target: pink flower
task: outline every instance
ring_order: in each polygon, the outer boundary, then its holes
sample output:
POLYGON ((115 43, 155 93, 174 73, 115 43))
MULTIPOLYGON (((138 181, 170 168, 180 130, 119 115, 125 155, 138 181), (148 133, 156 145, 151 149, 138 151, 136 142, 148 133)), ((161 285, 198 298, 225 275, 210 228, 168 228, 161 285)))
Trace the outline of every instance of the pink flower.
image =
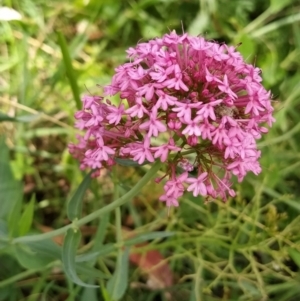
POLYGON ((237 96, 231 89, 230 84, 229 84, 227 75, 225 74, 223 79, 223 83, 222 81, 218 86, 219 90, 227 94, 232 98, 237 98, 237 96))
POLYGON ((178 177, 174 176, 172 180, 167 181, 164 187, 165 193, 158 200, 165 201, 168 207, 173 206, 178 206, 178 198, 182 196, 184 192, 184 182, 186 181, 188 174, 189 173, 185 172, 178 177))
POLYGON ((157 159, 164 163, 164 194, 159 198, 169 206, 178 206, 180 198, 185 191, 192 191, 194 196, 202 195, 226 200, 228 196, 234 197, 235 193, 231 187, 233 175, 241 182, 249 171, 258 175, 261 171, 259 160, 261 153, 257 148, 257 141, 269 130, 263 125, 267 123, 270 127, 274 121, 270 91, 265 90, 261 83, 260 69, 245 62, 236 47, 205 40, 202 36, 192 37, 187 34, 179 35, 173 31, 163 36, 137 45, 126 50, 130 61, 117 67, 110 84, 104 87, 102 96, 83 96, 83 109, 75 114, 76 127, 84 131, 83 135, 78 137, 78 143, 69 145, 70 153, 80 161, 80 169, 93 168, 95 177, 100 169, 109 168, 120 159, 132 160, 141 164, 152 162, 157 159), (108 97, 114 95, 119 97, 119 102, 114 106, 108 97), (200 172, 196 179, 187 173, 196 169, 200 172))
POLYGON ((97 161, 108 161, 109 157, 109 155, 112 155, 116 152, 109 147, 107 146, 102 145, 104 146, 100 146, 95 150, 87 150, 85 154, 87 158, 94 159, 97 161))
POLYGON ((163 82, 167 79, 168 76, 171 72, 171 70, 163 68, 163 67, 158 64, 156 64, 153 69, 155 70, 149 73, 149 74, 153 80, 157 81, 158 83, 163 82))
POLYGON ((222 99, 220 99, 202 105, 199 109, 196 114, 203 117, 203 119, 207 119, 209 116, 211 120, 216 120, 215 112, 215 108, 218 104, 222 103, 222 99))
POLYGON ((128 114, 132 117, 136 117, 141 118, 145 115, 143 114, 148 114, 148 110, 147 110, 142 102, 142 97, 138 95, 136 98, 136 104, 131 107, 125 111, 128 114))
POLYGON ((157 101, 156 106, 157 109, 161 108, 165 111, 170 107, 174 105, 177 99, 176 97, 172 96, 167 94, 161 90, 159 90, 156 92, 159 97, 157 101))
POLYGON ((196 178, 190 178, 186 179, 187 184, 188 183, 191 184, 187 189, 187 191, 193 191, 193 196, 195 197, 199 195, 206 196, 207 194, 207 190, 206 185, 202 182, 207 178, 208 174, 209 173, 205 172, 201 174, 196 178))
POLYGON ((197 117, 189 122, 186 127, 182 132, 184 134, 190 136, 194 135, 197 136, 201 136, 201 131, 199 121, 203 120, 201 116, 197 116, 197 117))
POLYGON ((164 132, 166 131, 166 127, 162 122, 157 119, 156 112, 153 112, 150 116, 150 120, 147 121, 140 125, 139 128, 143 130, 148 130, 148 136, 150 137, 152 136, 157 137, 160 132, 164 132))
POLYGON ((177 117, 182 119, 185 123, 189 123, 191 121, 192 109, 197 107, 201 105, 201 103, 189 103, 191 102, 187 99, 185 99, 184 102, 180 101, 182 102, 177 101, 176 103, 176 107, 172 109, 173 112, 177 112, 177 117))
POLYGON ((172 78, 165 81, 164 80, 164 85, 169 88, 173 88, 176 90, 182 90, 187 91, 189 90, 187 86, 186 86, 182 80, 182 73, 180 69, 179 65, 176 64, 174 68, 174 73, 175 77, 172 78))
POLYGON ((168 143, 157 147, 152 147, 152 151, 153 149, 155 151, 154 156, 156 158, 160 158, 161 162, 165 162, 167 159, 170 151, 180 151, 181 149, 180 147, 176 146, 173 139, 171 138, 168 143))
POLYGON ((145 160, 148 160, 150 162, 154 162, 154 160, 150 146, 150 139, 148 138, 147 137, 144 141, 144 143, 139 145, 136 145, 136 148, 131 151, 130 154, 131 155, 133 156, 133 160, 138 162, 139 164, 143 164, 145 160))
POLYGON ((120 121, 123 115, 125 110, 124 109, 124 104, 121 104, 118 108, 111 106, 109 109, 110 112, 112 112, 108 114, 107 117, 109 124, 115 124, 115 125, 119 124, 120 121))

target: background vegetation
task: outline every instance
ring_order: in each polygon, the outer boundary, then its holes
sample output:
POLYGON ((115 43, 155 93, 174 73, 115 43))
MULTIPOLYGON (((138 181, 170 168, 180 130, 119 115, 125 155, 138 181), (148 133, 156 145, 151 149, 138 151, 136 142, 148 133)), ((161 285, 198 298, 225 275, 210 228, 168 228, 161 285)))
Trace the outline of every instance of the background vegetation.
POLYGON ((296 0, 135 0, 127 1, 81 0, 50 1, 36 0, 1 0, 0 5, 13 8, 21 14, 22 19, 7 21, 0 13, 0 132, 1 136, 0 147, 0 301, 37 300, 89 300, 133 300, 137 301, 182 300, 198 301, 227 300, 258 300, 295 301, 300 299, 300 191, 299 187, 300 169, 300 3, 296 0), (99 86, 109 83, 114 68, 125 61, 125 49, 142 41, 161 35, 173 28, 182 33, 182 27, 189 33, 238 46, 247 61, 259 66, 263 70, 264 85, 272 91, 276 122, 270 132, 259 144, 262 154, 263 173, 258 177, 251 175, 241 184, 235 184, 239 195, 226 203, 218 201, 207 204, 201 199, 186 195, 177 209, 170 212, 158 200, 161 187, 150 182, 131 202, 80 227, 80 231, 69 230, 62 248, 63 234, 43 240, 29 241, 24 235, 48 232, 70 224, 67 200, 79 204, 86 187, 91 184, 84 196, 81 215, 85 216, 108 204, 131 189, 147 170, 147 166, 139 168, 119 167, 112 172, 105 172, 96 180, 82 182, 85 176, 68 153, 67 144, 74 140, 73 119, 80 93, 99 93, 99 86), (78 286, 79 280, 100 287, 94 288, 78 286), (75 258, 77 242, 79 255, 75 258))

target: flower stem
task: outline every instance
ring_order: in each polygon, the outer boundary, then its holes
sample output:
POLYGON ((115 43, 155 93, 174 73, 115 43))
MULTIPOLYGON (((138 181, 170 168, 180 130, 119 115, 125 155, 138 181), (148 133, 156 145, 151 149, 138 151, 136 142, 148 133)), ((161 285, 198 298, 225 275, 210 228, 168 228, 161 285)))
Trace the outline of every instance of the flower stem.
POLYGON ((90 222, 95 219, 117 208, 124 204, 138 194, 145 185, 154 177, 161 166, 161 162, 159 160, 152 165, 152 166, 136 185, 128 192, 124 195, 113 202, 104 207, 99 209, 84 217, 68 225, 53 231, 46 233, 34 235, 25 236, 16 238, 11 241, 14 243, 23 243, 28 242, 39 241, 54 237, 63 234, 70 228, 74 227, 78 227, 90 222))

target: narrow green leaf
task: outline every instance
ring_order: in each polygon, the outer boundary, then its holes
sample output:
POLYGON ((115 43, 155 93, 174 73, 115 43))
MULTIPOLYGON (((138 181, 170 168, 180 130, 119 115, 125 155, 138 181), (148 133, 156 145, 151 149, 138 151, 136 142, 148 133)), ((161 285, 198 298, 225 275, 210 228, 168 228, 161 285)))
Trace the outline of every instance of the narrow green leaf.
POLYGON ((14 249, 16 257, 21 266, 22 266, 27 269, 42 269, 48 264, 53 261, 54 261, 53 257, 42 254, 38 254, 32 250, 32 249, 25 245, 24 245, 19 244, 14 246, 14 249))
MULTIPOLYGON (((116 251, 117 247, 115 244, 111 243, 103 246, 101 246, 100 250, 96 251, 96 249, 92 249, 95 250, 95 251, 83 254, 76 256, 76 262, 84 262, 94 260, 98 258, 98 257, 102 257, 116 251)), ((172 232, 152 232, 150 233, 144 234, 138 235, 138 236, 131 239, 126 240, 123 242, 125 246, 131 246, 137 244, 154 239, 165 238, 174 235, 174 233, 172 232)))
POLYGON ((124 250, 120 249, 119 251, 116 269, 113 275, 109 280, 107 284, 107 289, 112 299, 112 300, 116 301, 121 299, 126 291, 128 284, 128 267, 129 251, 129 247, 124 250))
MULTIPOLYGON (((87 266, 83 264, 78 264, 77 262, 76 267, 76 268, 79 274, 81 274, 90 278, 99 279, 105 279, 109 278, 109 276, 105 274, 101 271, 95 268, 88 266, 87 266)), ((94 286, 92 287, 96 287, 98 286, 94 286)))
POLYGON ((172 232, 149 232, 151 233, 142 234, 138 235, 135 237, 131 239, 126 240, 123 245, 130 246, 144 242, 150 240, 164 238, 169 237, 174 235, 174 233, 172 232))
POLYGON ((8 235, 8 233, 7 224, 4 220, 0 219, 0 237, 4 237, 8 235))
MULTIPOLYGON (((69 47, 69 53, 71 58, 75 57, 79 54, 86 43, 89 37, 89 36, 88 32, 91 24, 91 26, 96 23, 96 21, 99 17, 99 13, 101 12, 101 8, 103 5, 102 1, 95 1, 93 4, 93 8, 92 13, 89 17, 89 23, 90 25, 86 27, 84 31, 79 34, 75 35, 74 39, 70 42, 69 47)), ((51 85, 53 89, 58 82, 62 81, 61 80, 64 69, 62 64, 59 64, 56 69, 57 70, 53 77, 51 81, 51 85)), ((102 39, 99 43, 97 47, 99 47, 103 49, 105 48, 107 43, 106 39, 102 39)))
POLYGON ((195 289, 194 287, 191 291, 190 297, 189 301, 196 301, 196 298, 195 289))
POLYGON ((4 220, 0 219, 0 250, 9 246, 9 238, 8 233, 7 224, 4 220))
MULTIPOLYGON (((98 301, 97 292, 98 291, 92 288, 86 288, 88 287, 84 288, 82 293, 80 297, 80 301, 98 301)), ((89 284, 92 284, 93 283, 91 280, 89 284)))
POLYGON ((81 214, 82 208, 82 203, 84 195, 91 182, 91 171, 90 173, 86 175, 84 179, 79 186, 72 197, 68 203, 67 208, 67 215, 69 219, 73 221, 73 220, 77 218, 79 219, 81 214))
POLYGON ((106 233, 107 228, 109 224, 110 213, 108 213, 102 217, 99 224, 94 240, 94 244, 92 248, 92 251, 96 251, 96 252, 103 247, 103 243, 106 233))
POLYGON ((289 254, 291 258, 300 269, 300 252, 297 250, 293 248, 289 248, 288 251, 289 254))
POLYGON ((100 287, 102 295, 102 297, 103 297, 105 301, 112 301, 112 300, 105 286, 101 283, 100 287))
POLYGON ((45 256, 50 257, 56 260, 59 259, 61 259, 61 247, 56 244, 50 239, 45 239, 42 244, 40 241, 34 242, 28 242, 24 244, 29 247, 37 256, 45 256))
MULTIPOLYGON (((266 286, 266 291, 270 294, 275 294, 284 293, 285 297, 287 293, 288 292, 295 289, 296 287, 296 291, 299 292, 299 281, 297 281, 290 279, 288 282, 278 283, 266 286)), ((288 299, 283 299, 286 300, 290 300, 288 299)))
POLYGON ((41 112, 40 114, 28 114, 15 117, 17 118, 15 119, 19 122, 23 122, 25 123, 34 121, 38 119, 42 116, 41 112))
MULTIPOLYGON (((11 209, 10 207, 10 212, 7 218, 8 224, 9 234, 11 237, 18 236, 19 234, 19 223, 21 215, 22 207, 22 199, 21 195, 15 196, 16 198, 14 204, 13 202, 14 205, 11 209)), ((8 194, 9 196, 13 195, 13 191, 10 191, 12 192, 8 194)))
MULTIPOLYGON (((71 59, 76 58, 84 46, 86 42, 88 39, 88 35, 84 33, 78 35, 76 35, 73 40, 68 43, 68 52, 71 59)), ((56 84, 62 81, 65 71, 65 64, 63 61, 57 66, 56 71, 51 79, 51 83, 52 89, 54 88, 56 84)))
POLYGON ((63 57, 63 60, 65 65, 66 71, 70 84, 77 109, 80 110, 81 108, 81 104, 79 90, 76 77, 75 72, 73 68, 71 59, 66 41, 62 33, 58 32, 57 34, 59 46, 60 46, 63 57))
POLYGON ((284 203, 300 212, 300 203, 297 201, 289 199, 285 199, 284 202, 284 203))
POLYGON ((269 8, 273 14, 274 14, 282 10, 287 6, 291 4, 294 1, 292 0, 271 0, 270 3, 270 8, 269 8))
POLYGON ((39 118, 41 116, 38 114, 32 114, 19 116, 15 117, 11 117, 6 114, 2 112, 0 112, 0 122, 8 121, 11 122, 24 122, 24 123, 33 121, 39 118))
MULTIPOLYGON (((0 201, 0 218, 4 218, 7 220, 14 210, 16 205, 18 201, 22 196, 22 186, 21 182, 17 181, 14 177, 9 164, 9 150, 5 143, 3 135, 0 139, 0 201)), ((15 220, 12 222, 15 223, 15 220)), ((9 228, 11 231, 10 227, 9 228)))
POLYGON ((300 13, 294 13, 296 14, 288 15, 288 16, 272 22, 262 27, 261 27, 255 31, 252 32, 250 36, 254 38, 258 38, 271 32, 277 30, 283 26, 284 26, 295 23, 300 21, 300 13))
POLYGON ((0 113, 0 122, 7 121, 15 122, 17 121, 16 118, 12 117, 9 116, 1 112, 0 113))
POLYGON ((62 249, 62 261, 65 273, 73 282, 81 286, 88 287, 99 287, 97 286, 84 283, 78 276, 76 270, 76 265, 75 261, 76 251, 81 237, 81 233, 78 231, 75 232, 73 229, 69 229, 67 232, 62 249))
POLYGON ((0 289, 0 299, 1 301, 5 300, 9 301, 14 300, 11 297, 12 286, 7 286, 0 289))
POLYGON ((32 223, 34 212, 35 199, 35 195, 33 195, 29 203, 27 204, 23 213, 21 216, 19 223, 19 235, 22 236, 24 235, 30 230, 32 223))
POLYGON ((116 245, 112 243, 108 244, 107 244, 101 247, 101 250, 95 252, 91 252, 84 254, 83 254, 76 256, 76 262, 84 262, 94 260, 101 256, 105 256, 105 255, 109 254, 117 249, 116 245))
POLYGON ((36 137, 43 137, 53 135, 57 135, 55 136, 62 135, 68 135, 70 132, 71 131, 67 128, 58 127, 46 128, 39 127, 31 130, 28 130, 22 134, 22 137, 28 139, 30 139, 36 137))

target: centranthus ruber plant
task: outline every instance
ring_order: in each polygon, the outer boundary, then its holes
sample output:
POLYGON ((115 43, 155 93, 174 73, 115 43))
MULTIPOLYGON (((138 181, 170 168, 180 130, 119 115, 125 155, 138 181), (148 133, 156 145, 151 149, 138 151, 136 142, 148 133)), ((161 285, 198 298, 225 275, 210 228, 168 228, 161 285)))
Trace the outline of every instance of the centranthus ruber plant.
POLYGON ((95 170, 94 176, 97 176, 102 168, 109 168, 125 159, 135 161, 139 165, 161 160, 164 176, 156 181, 166 180, 163 195, 159 198, 169 206, 178 206, 178 200, 186 190, 192 192, 195 197, 201 195, 225 200, 229 196, 235 196, 235 192, 231 187, 233 174, 240 182, 250 170, 257 175, 262 171, 258 160, 261 154, 255 142, 268 131, 262 124, 267 123, 270 127, 273 122, 270 94, 261 84, 260 69, 246 63, 235 47, 206 40, 202 37, 194 37, 187 34, 179 35, 174 32, 138 45, 127 50, 129 61, 115 69, 115 74, 110 85, 105 86, 103 96, 83 96, 83 109, 75 114, 77 128, 85 131, 84 136, 78 136, 78 143, 69 145, 70 153, 80 161, 82 170, 88 168, 95 170), (117 93, 120 99, 118 104, 112 104, 109 98, 117 93))

